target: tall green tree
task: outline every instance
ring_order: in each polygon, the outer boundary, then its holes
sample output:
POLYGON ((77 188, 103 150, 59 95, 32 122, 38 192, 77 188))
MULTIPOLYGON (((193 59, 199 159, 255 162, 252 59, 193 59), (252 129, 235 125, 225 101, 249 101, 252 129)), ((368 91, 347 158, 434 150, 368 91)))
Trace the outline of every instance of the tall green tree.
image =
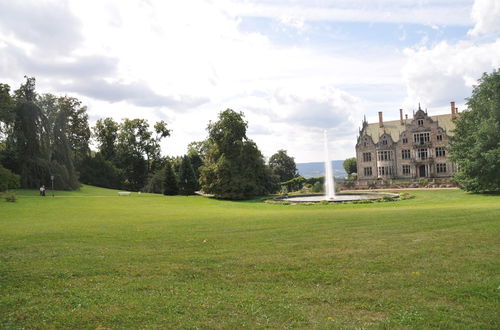
POLYGON ((186 155, 182 157, 182 158, 179 170, 179 176, 178 174, 179 181, 178 185, 179 189, 179 193, 182 195, 193 195, 197 187, 197 182, 193 168, 189 157, 186 155))
POLYGON ((97 142, 99 151, 106 160, 113 160, 116 154, 116 143, 118 136, 119 124, 112 119, 113 118, 98 119, 93 129, 93 136, 97 142))
POLYGON ((69 145, 71 149, 73 162, 76 168, 79 169, 83 160, 90 155, 90 149, 89 145, 91 134, 88 121, 87 107, 82 105, 81 101, 73 97, 64 96, 58 99, 60 110, 67 112, 67 136, 69 145))
POLYGON ((197 183, 196 190, 200 189, 200 183, 199 185, 200 175, 200 169, 204 162, 203 160, 206 154, 206 145, 203 141, 201 142, 193 142, 188 145, 188 150, 187 154, 190 159, 193 169, 197 183))
POLYGON ((148 122, 144 119, 129 119, 125 118, 119 126, 119 132, 117 142, 117 158, 116 162, 118 167, 124 170, 126 181, 126 188, 136 190, 140 189, 145 185, 150 168, 150 159, 151 155, 159 154, 159 146, 156 146, 153 137, 153 132, 150 131, 148 122))
POLYGON ((348 158, 344 160, 343 165, 344 168, 346 172, 350 177, 352 174, 357 172, 357 161, 355 157, 351 157, 353 158, 348 158))
MULTIPOLYGON (((93 135, 98 145, 99 151, 105 159, 111 161, 115 167, 119 168, 122 172, 123 176, 122 189, 140 190, 151 182, 150 181, 157 171, 161 170, 163 166, 160 143, 162 139, 170 135, 170 131, 163 120, 154 124, 154 131, 151 130, 148 122, 144 119, 129 119, 125 118, 120 124, 109 118, 98 120, 93 128, 93 135)), ((157 174, 155 181, 162 176, 157 174)))
POLYGON ((174 173, 172 166, 168 161, 165 165, 165 171, 163 187, 163 194, 166 195, 177 195, 179 192, 177 181, 177 179, 174 173))
POLYGON ((55 187, 59 189, 74 189, 78 187, 78 175, 75 165, 80 163, 90 152, 88 144, 90 135, 86 110, 76 98, 66 96, 58 97, 52 94, 39 95, 35 88, 35 78, 25 76, 26 82, 10 97, 10 86, 0 83, 0 160, 2 164, 20 175, 21 179, 21 186, 27 188, 35 188, 43 184, 48 185, 51 180, 51 175, 55 177, 55 187))
POLYGON ((94 156, 85 158, 82 163, 80 169, 80 181, 86 184, 115 189, 123 189, 124 175, 122 170, 118 168, 109 160, 105 159, 103 155, 98 151, 94 156))
MULTIPOLYGON (((90 151, 89 142, 91 133, 88 122, 87 108, 76 98, 67 96, 59 97, 49 93, 41 95, 37 100, 37 103, 44 113, 47 119, 48 131, 54 131, 56 122, 58 120, 61 127, 61 113, 64 113, 64 137, 70 149, 71 159, 74 167, 78 170, 83 160, 90 155, 90 151)), ((54 144, 53 136, 50 136, 50 144, 54 144)))
POLYGON ((478 84, 472 91, 472 95, 467 101, 468 109, 460 114, 455 122, 456 126, 451 142, 451 159, 457 164, 458 168, 455 178, 465 190, 475 192, 500 192, 500 186, 500 74, 500 70, 495 70, 490 74, 484 73, 478 84))
POLYGON ((5 139, 5 135, 9 132, 7 130, 9 126, 13 124, 15 116, 14 109, 15 104, 13 99, 10 93, 10 86, 7 84, 0 83, 0 142, 5 139))
POLYGON ((47 129, 47 119, 42 110, 36 103, 37 98, 37 94, 35 90, 35 78, 30 77, 26 77, 26 82, 20 86, 20 88, 14 92, 16 105, 15 106, 15 119, 13 133, 7 143, 11 150, 15 150, 16 159, 14 161, 12 170, 17 170, 21 177, 21 186, 25 188, 35 188, 43 184, 48 184, 50 177, 50 133, 47 129))
POLYGON ((4 84, 0 83, 0 164, 5 164, 9 168, 15 168, 17 161, 17 157, 15 151, 12 147, 8 148, 7 141, 8 137, 13 135, 13 131, 15 119, 15 114, 14 110, 15 104, 14 100, 10 92, 10 87, 8 84, 4 84))
POLYGON ((154 124, 154 131, 155 135, 151 139, 146 150, 147 159, 148 159, 149 172, 157 171, 164 167, 164 161, 161 155, 161 148, 160 144, 161 140, 165 138, 170 136, 171 131, 168 127, 167 123, 163 121, 159 121, 154 124))
POLYGON ((71 148, 68 137, 68 114, 66 110, 63 109, 57 113, 54 124, 53 131, 53 141, 51 151, 52 151, 51 158, 51 173, 54 177, 55 185, 58 189, 69 190, 77 189, 79 186, 78 180, 73 161, 71 148))
POLYGON ((204 165, 200 169, 200 182, 204 192, 213 194, 218 198, 239 200, 268 193, 272 186, 269 171, 266 166, 262 155, 253 141, 249 140, 246 135, 247 123, 243 118, 243 114, 227 109, 219 114, 219 120, 208 125, 208 138, 207 143, 208 149, 204 165))
POLYGON ((269 160, 269 165, 274 175, 278 176, 280 182, 284 182, 292 179, 298 176, 297 167, 296 169, 296 164, 293 157, 288 156, 286 150, 278 150, 278 152, 272 155, 269 160))

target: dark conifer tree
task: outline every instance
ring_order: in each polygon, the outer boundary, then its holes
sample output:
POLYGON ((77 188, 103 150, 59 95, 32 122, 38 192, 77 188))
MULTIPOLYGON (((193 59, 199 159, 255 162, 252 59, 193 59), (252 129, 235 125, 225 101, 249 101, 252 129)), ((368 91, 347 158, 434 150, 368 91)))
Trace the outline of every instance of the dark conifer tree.
POLYGON ((163 194, 166 195, 177 195, 179 191, 176 177, 171 165, 168 161, 165 166, 165 178, 163 186, 163 194))
POLYGON ((179 170, 179 193, 182 195, 193 195, 195 192, 197 186, 197 182, 193 168, 189 157, 186 155, 182 157, 181 164, 179 170))

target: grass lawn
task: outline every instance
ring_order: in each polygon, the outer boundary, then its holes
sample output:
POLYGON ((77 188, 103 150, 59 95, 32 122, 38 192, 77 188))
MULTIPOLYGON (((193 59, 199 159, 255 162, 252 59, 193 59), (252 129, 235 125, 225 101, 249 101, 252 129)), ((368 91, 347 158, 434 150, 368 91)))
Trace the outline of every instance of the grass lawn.
POLYGON ((0 202, 0 329, 45 328, 281 328, 500 328, 500 196, 469 194, 456 190, 410 191, 416 198, 404 201, 366 204, 313 205, 283 205, 262 203, 258 201, 240 202, 219 201, 202 197, 169 197, 147 194, 117 197, 116 191, 85 186, 78 192, 56 192, 56 197, 38 197, 36 191, 19 191, 17 203, 0 202))

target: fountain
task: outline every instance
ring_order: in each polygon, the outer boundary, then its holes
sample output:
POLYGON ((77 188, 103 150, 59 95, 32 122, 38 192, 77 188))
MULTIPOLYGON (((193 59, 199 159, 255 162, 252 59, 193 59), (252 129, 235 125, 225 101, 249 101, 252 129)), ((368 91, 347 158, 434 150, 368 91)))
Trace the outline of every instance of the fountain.
POLYGON ((348 193, 336 194, 335 191, 334 177, 332 168, 332 164, 329 155, 329 146, 326 129, 324 132, 324 146, 325 168, 325 194, 323 195, 314 194, 304 195, 296 195, 288 197, 278 197, 273 199, 276 201, 284 201, 294 203, 316 203, 324 201, 331 202, 343 202, 365 200, 371 200, 380 199, 387 196, 395 198, 400 196, 396 194, 382 193, 369 192, 371 193, 348 193))
POLYGON ((329 155, 329 149, 327 136, 327 132, 328 131, 324 130, 324 144, 325 166, 325 200, 334 200, 335 198, 335 191, 333 174, 331 162, 329 155))

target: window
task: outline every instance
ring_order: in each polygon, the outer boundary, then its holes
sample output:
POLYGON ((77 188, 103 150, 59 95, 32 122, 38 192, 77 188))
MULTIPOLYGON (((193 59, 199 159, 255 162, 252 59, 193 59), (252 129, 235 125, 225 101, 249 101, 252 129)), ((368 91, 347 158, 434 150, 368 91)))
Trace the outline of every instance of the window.
POLYGON ((428 157, 428 150, 426 149, 418 149, 417 152, 418 158, 421 159, 427 159, 428 157))
POLYGON ((372 167, 365 167, 364 170, 364 176, 372 176, 372 167))
POLYGON ((440 134, 436 136, 437 141, 443 141, 443 136, 440 134))
POLYGON ((437 173, 445 173, 447 171, 446 168, 446 163, 440 163, 436 164, 436 169, 437 173))
POLYGON ((370 162, 372 160, 371 156, 371 152, 364 152, 362 158, 363 156, 363 162, 370 162))
POLYGON ((402 165, 402 171, 403 175, 410 175, 410 165, 402 165))
POLYGON ((418 126, 423 126, 424 124, 424 120, 423 119, 419 119, 417 120, 418 126))
POLYGON ((378 167, 378 175, 380 176, 385 175, 385 167, 378 167))
POLYGON ((387 140, 383 139, 382 141, 382 145, 387 145, 387 140))
POLYGON ((414 142, 417 144, 422 144, 426 143, 430 141, 430 136, 428 132, 424 133, 415 133, 414 136, 414 142))
POLYGON ((436 157, 444 157, 446 152, 445 151, 445 147, 436 147, 435 151, 436 153, 436 157))
POLYGON ((392 159, 392 151, 378 151, 378 159, 379 161, 390 160, 392 159))
POLYGON ((392 173, 392 167, 378 167, 378 172, 379 176, 384 176, 391 175, 392 173))
POLYGON ((402 144, 407 144, 408 142, 408 138, 407 137, 403 137, 402 142, 404 143, 402 144))
POLYGON ((402 150, 402 159, 410 159, 410 150, 406 149, 402 150))

